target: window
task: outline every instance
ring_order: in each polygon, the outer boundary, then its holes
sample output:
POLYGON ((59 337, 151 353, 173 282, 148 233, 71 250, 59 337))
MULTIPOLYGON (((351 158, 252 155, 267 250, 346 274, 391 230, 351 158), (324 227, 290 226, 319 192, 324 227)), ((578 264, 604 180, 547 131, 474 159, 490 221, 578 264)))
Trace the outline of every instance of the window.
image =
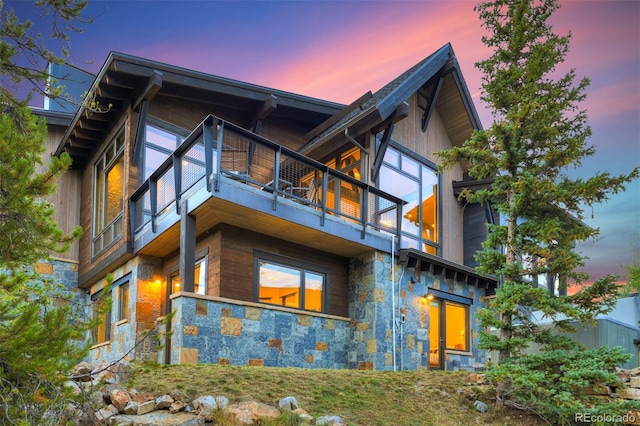
POLYGON ((378 187, 384 191, 393 194, 407 202, 403 208, 401 246, 405 248, 415 248, 434 255, 438 253, 439 246, 438 211, 438 177, 434 167, 427 165, 427 161, 414 158, 408 154, 390 146, 386 151, 380 171, 378 182, 378 187))
POLYGON ((312 266, 291 260, 287 263, 271 260, 277 257, 264 255, 257 258, 256 278, 257 282, 257 297, 259 302, 312 311, 322 312, 324 308, 324 299, 326 295, 327 277, 326 273, 312 269, 312 266))
POLYGON ((125 170, 124 163, 125 134, 124 128, 119 131, 114 139, 109 143, 108 147, 94 166, 94 190, 93 241, 92 249, 95 256, 117 240, 123 233, 124 177, 125 170))
POLYGON ((104 343, 109 341, 111 337, 111 315, 110 302, 103 297, 102 290, 92 296, 93 306, 93 318, 99 322, 92 331, 92 336, 94 344, 104 343))
MULTIPOLYGON (((194 279, 194 293, 204 295, 207 293, 207 264, 206 257, 199 259, 195 264, 194 279)), ((181 281, 179 271, 175 271, 169 278, 170 294, 176 293, 181 291, 181 281)))
POLYGON ((153 124, 147 124, 145 130, 145 137, 143 157, 144 170, 143 181, 147 179, 168 157, 184 139, 182 135, 176 129, 168 130, 164 128, 172 127, 165 123, 161 123, 157 120, 149 118, 149 121, 153 124))
POLYGON ((118 320, 121 321, 130 319, 130 307, 129 303, 130 299, 130 286, 129 281, 127 281, 118 287, 118 296, 119 294, 118 303, 118 320))
POLYGON ((471 299, 438 291, 431 290, 432 294, 436 293, 436 298, 429 301, 429 319, 430 317, 429 330, 430 352, 429 362, 432 367, 441 368, 443 360, 442 354, 444 350, 453 350, 466 352, 470 351, 470 309, 471 299))

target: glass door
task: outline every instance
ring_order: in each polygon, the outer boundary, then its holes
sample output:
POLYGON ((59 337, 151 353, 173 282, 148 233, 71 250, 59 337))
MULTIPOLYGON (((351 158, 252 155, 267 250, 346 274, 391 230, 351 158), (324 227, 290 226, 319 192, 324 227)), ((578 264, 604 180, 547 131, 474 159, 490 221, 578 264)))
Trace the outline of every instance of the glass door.
POLYGON ((429 339, 430 343, 429 352, 429 367, 432 369, 443 369, 443 355, 444 343, 441 324, 441 300, 430 300, 430 318, 429 339))

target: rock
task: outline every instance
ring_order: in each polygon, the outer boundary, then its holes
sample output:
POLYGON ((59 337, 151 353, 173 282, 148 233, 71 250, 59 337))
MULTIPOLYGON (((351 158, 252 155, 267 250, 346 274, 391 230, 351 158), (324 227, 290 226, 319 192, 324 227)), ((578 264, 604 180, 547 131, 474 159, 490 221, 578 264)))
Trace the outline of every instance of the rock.
POLYGON ((155 400, 151 400, 138 405, 138 410, 137 415, 141 415, 149 413, 153 411, 155 411, 155 400))
POLYGON ((166 411, 156 411, 154 412, 139 416, 121 415, 116 416, 112 419, 115 425, 123 426, 127 425, 146 426, 205 426, 205 419, 194 414, 181 413, 171 414, 166 411))
POLYGON ((105 425, 109 424, 109 419, 114 416, 118 414, 118 410, 112 405, 110 405, 105 408, 98 410, 95 415, 96 419, 100 424, 104 424, 105 425))
POLYGON ((174 400, 175 401, 181 401, 187 404, 191 402, 191 400, 188 395, 184 392, 179 390, 175 390, 170 393, 170 395, 174 400))
POLYGON ((640 401, 640 389, 632 388, 621 388, 623 389, 618 389, 617 394, 616 392, 615 396, 623 399, 634 400, 640 401))
POLYGON ((298 402, 295 397, 291 396, 287 397, 286 397, 279 400, 279 406, 280 410, 285 411, 292 411, 298 408, 299 408, 299 406, 298 402))
POLYGON ((130 394, 125 390, 120 388, 116 388, 111 391, 109 395, 111 404, 115 406, 119 412, 123 411, 128 402, 132 400, 130 394))
POLYGON ((328 415, 320 417, 316 420, 316 425, 320 425, 335 426, 342 425, 343 421, 341 417, 333 415, 328 415))
POLYGON ((156 409, 159 410, 163 409, 167 409, 175 402, 173 398, 168 395, 164 395, 159 397, 155 398, 156 409))
POLYGON ((133 415, 137 415, 138 411, 139 403, 134 401, 129 401, 126 405, 122 411, 125 414, 133 415))
POLYGON ((169 412, 172 413, 177 413, 184 410, 187 406, 187 403, 180 401, 174 401, 169 408, 169 412))
POLYGON ((640 388, 640 376, 633 376, 635 377, 630 377, 629 383, 630 382, 629 386, 633 388, 640 388))
POLYGON ((73 371, 72 375, 72 379, 82 382, 88 382, 92 381, 91 373, 95 369, 94 365, 87 362, 81 362, 76 365, 73 371))
POLYGON ((280 414, 280 410, 277 408, 260 402, 250 401, 246 401, 230 405, 223 411, 227 414, 234 417, 237 422, 245 424, 252 424, 259 419, 277 418, 280 414))
POLYGON ((481 401, 477 400, 474 402, 474 406, 476 410, 482 413, 483 413, 487 412, 489 408, 487 404, 481 401))
POLYGON ((229 399, 224 396, 217 396, 213 399, 215 399, 216 405, 218 409, 223 410, 229 405, 229 399))
POLYGON ((214 412, 217 408, 216 402, 213 396, 202 396, 192 401, 191 405, 192 405, 196 413, 204 417, 206 421, 212 421, 214 412))

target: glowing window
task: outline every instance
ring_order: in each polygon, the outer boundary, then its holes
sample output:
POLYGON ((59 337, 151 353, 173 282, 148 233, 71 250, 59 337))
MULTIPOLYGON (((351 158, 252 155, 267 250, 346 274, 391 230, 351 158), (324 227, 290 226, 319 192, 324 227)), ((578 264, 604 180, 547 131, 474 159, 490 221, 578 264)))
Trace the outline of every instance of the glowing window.
MULTIPOLYGON (((194 293, 203 295, 207 294, 207 266, 206 257, 199 260, 195 262, 194 279, 194 293)), ((176 293, 182 290, 181 285, 181 281, 180 276, 178 271, 169 277, 170 291, 171 294, 176 293)))
POLYGON ((258 301, 265 303, 319 312, 323 311, 326 275, 320 272, 307 269, 303 267, 292 266, 263 260, 258 260, 258 301))
POLYGON ((124 160, 124 154, 125 140, 124 129, 121 129, 94 166, 94 191, 93 238, 93 244, 92 248, 94 256, 119 239, 123 233, 123 217, 125 173, 124 160))

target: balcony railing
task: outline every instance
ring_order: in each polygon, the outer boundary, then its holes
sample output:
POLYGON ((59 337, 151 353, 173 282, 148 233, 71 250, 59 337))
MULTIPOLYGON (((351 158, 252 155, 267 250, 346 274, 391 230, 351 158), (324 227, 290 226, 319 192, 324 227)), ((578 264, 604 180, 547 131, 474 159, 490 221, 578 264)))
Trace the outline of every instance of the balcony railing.
POLYGON ((399 237, 402 207, 404 201, 355 178, 237 126, 210 115, 204 120, 142 185, 130 196, 131 228, 135 234, 151 222, 151 229, 156 232, 156 221, 170 209, 180 212, 180 201, 193 186, 204 179, 208 191, 214 194, 220 190, 221 183, 225 178, 240 182, 264 191, 264 195, 273 198, 272 206, 275 211, 282 200, 288 199, 319 211, 321 227, 328 214, 360 225, 363 237, 367 229, 387 232, 399 237))

